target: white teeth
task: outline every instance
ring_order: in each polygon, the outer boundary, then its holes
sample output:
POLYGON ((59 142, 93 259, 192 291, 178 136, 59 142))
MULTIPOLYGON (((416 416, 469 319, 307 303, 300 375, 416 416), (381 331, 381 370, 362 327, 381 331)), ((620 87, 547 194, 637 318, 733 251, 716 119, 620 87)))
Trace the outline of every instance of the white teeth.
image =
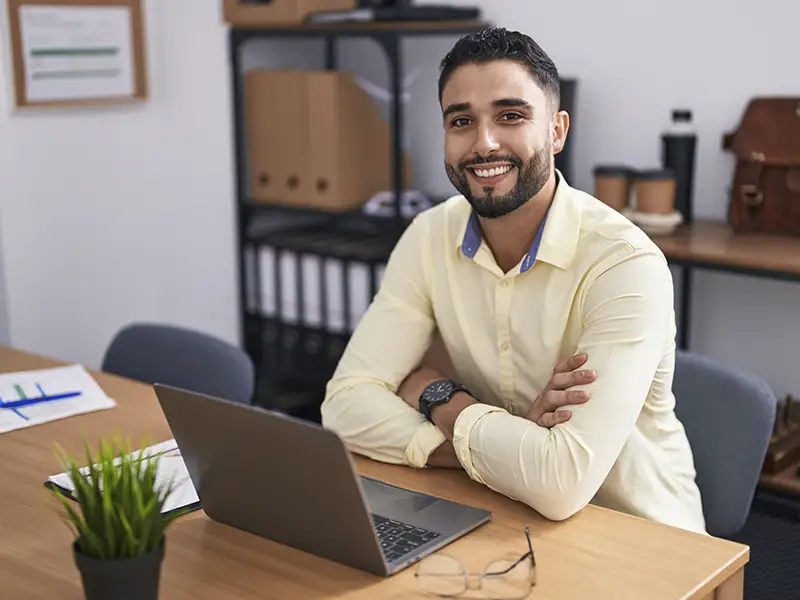
POLYGON ((498 176, 505 173, 509 171, 513 167, 510 165, 505 165, 501 167, 496 167, 489 169, 482 169, 474 168, 473 170, 475 174, 479 177, 484 178, 490 178, 498 176))

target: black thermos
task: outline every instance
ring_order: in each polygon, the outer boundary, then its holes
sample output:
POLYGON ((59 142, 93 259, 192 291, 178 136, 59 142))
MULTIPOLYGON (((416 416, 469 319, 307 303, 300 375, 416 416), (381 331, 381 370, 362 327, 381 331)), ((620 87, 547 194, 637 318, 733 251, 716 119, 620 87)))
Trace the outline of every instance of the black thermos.
POLYGON ((676 181, 676 192, 675 209, 682 214, 685 223, 693 221, 693 190, 696 146, 697 138, 692 121, 692 114, 690 110, 673 110, 670 126, 661 136, 662 144, 662 165, 674 170, 676 181))

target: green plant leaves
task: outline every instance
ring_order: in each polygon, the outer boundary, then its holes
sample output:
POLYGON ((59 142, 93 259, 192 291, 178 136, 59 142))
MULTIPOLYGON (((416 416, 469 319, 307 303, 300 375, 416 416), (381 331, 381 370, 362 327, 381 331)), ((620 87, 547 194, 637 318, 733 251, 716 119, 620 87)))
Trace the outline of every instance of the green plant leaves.
POLYGON ((158 485, 156 479, 160 456, 144 456, 145 444, 134 453, 129 444, 116 439, 101 441, 99 451, 95 454, 87 443, 83 443, 87 466, 80 468, 76 460, 58 447, 65 470, 73 482, 75 499, 78 503, 78 510, 57 491, 52 491, 64 507, 70 524, 75 534, 80 551, 89 556, 107 560, 114 560, 146 554, 156 549, 162 541, 166 528, 173 520, 188 511, 176 511, 169 515, 162 515, 163 504, 174 489, 174 482, 158 485))

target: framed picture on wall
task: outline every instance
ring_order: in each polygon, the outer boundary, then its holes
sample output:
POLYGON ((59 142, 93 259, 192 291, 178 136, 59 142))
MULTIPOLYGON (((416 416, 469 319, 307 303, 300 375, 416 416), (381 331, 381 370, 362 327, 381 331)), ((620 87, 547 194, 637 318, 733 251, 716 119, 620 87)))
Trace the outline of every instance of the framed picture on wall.
POLYGON ((137 102, 145 100, 148 95, 144 22, 142 0, 8 0, 9 24, 15 102, 18 107, 75 106, 137 102))

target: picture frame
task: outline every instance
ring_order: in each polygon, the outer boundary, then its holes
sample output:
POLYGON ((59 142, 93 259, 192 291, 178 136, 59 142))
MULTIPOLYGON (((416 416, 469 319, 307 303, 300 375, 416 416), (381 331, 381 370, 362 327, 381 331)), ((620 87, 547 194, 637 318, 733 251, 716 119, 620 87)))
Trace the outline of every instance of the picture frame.
POLYGON ((142 0, 8 0, 8 16, 14 100, 16 108, 92 106, 141 102, 148 98, 146 36, 142 0))

